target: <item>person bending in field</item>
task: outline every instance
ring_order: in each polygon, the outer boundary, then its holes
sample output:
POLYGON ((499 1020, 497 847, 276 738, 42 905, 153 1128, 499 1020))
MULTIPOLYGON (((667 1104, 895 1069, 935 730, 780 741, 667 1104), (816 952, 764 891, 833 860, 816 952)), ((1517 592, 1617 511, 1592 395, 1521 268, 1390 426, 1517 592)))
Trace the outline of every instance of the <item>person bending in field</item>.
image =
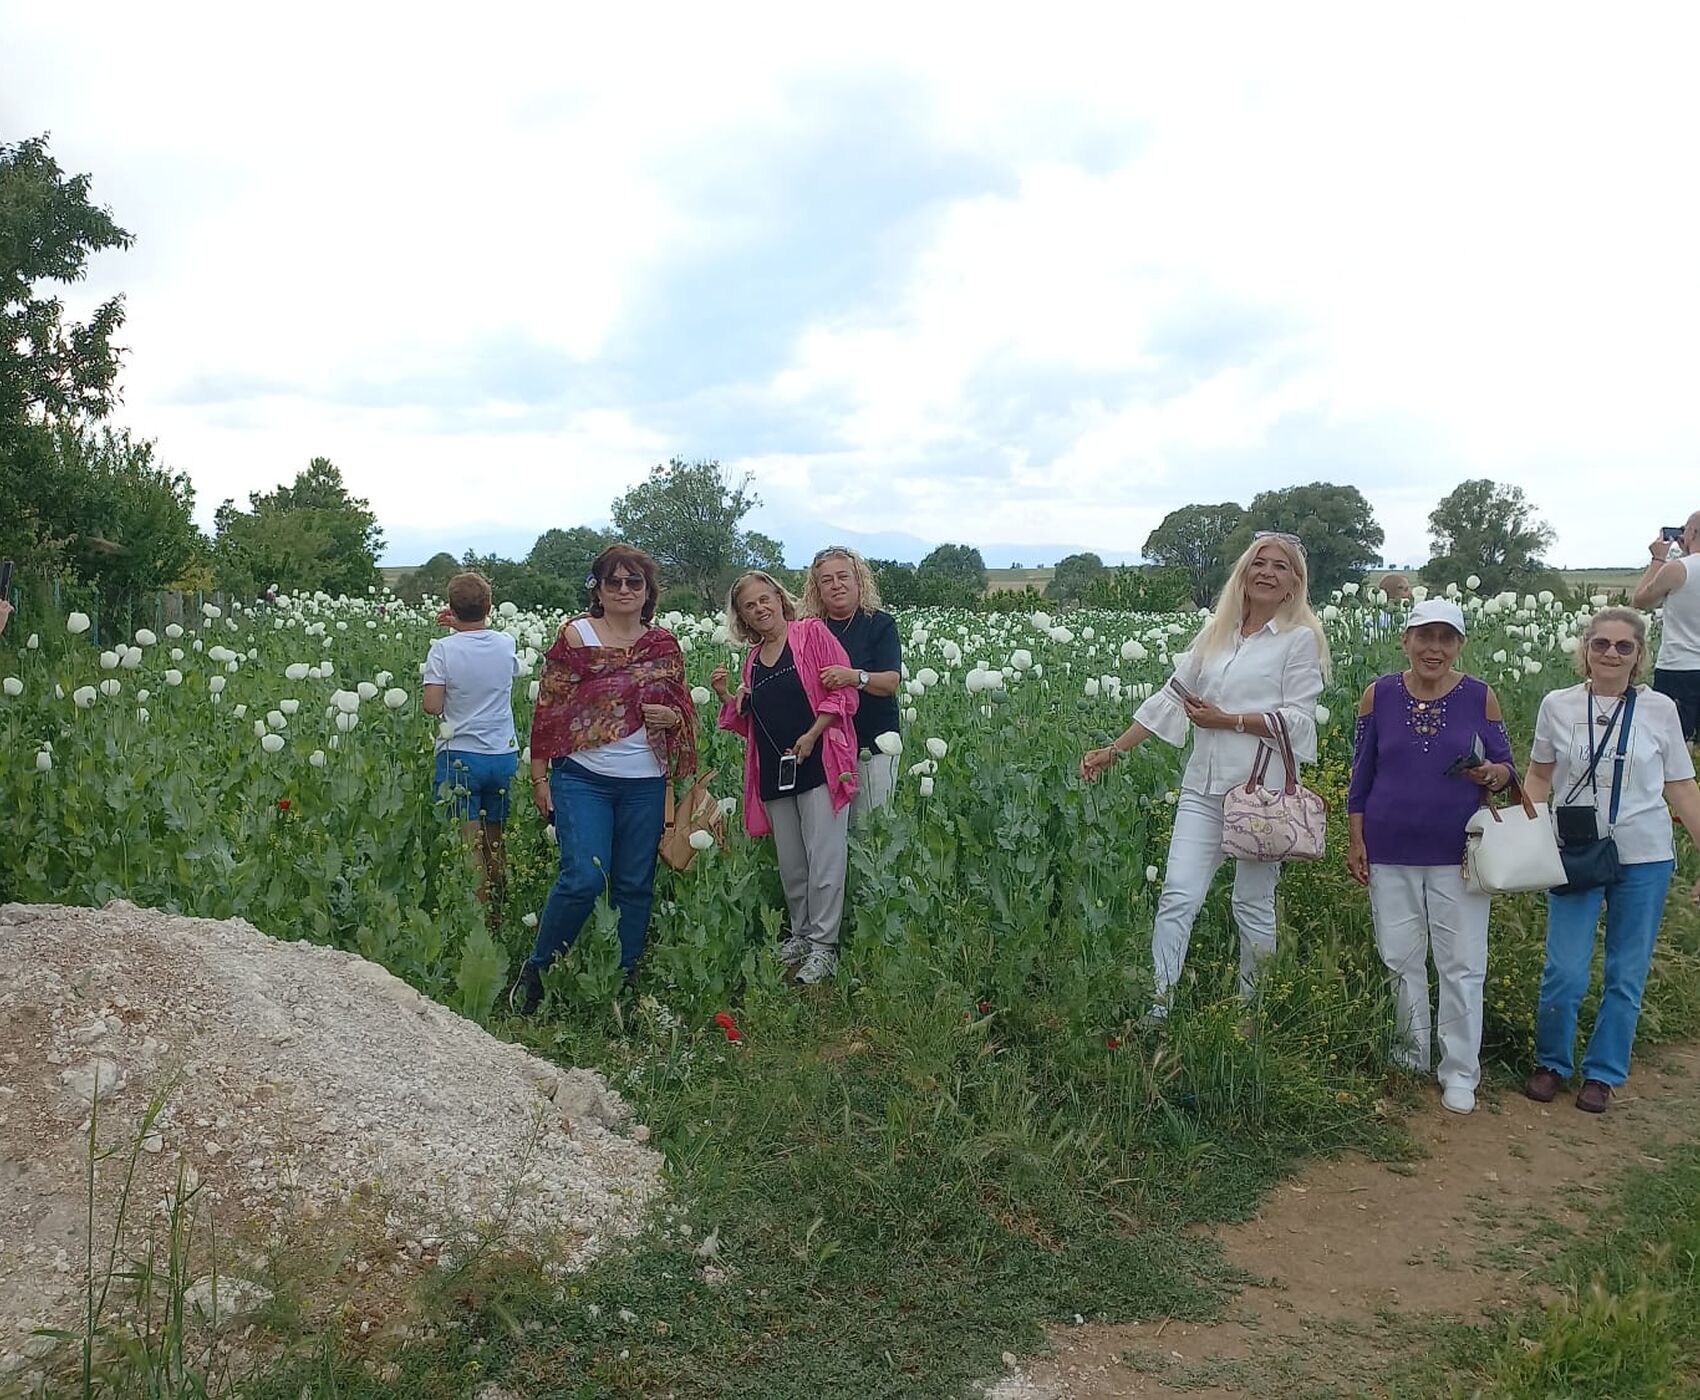
POLYGON ((520 670, 513 637, 487 626, 493 598, 489 583, 479 573, 463 572, 450 580, 447 590, 448 606, 437 617, 451 632, 431 644, 424 668, 422 705, 425 712, 446 721, 435 745, 434 790, 461 823, 479 872, 478 899, 488 902, 493 884, 499 897, 503 889, 504 863, 503 826, 509 811, 509 793, 517 766, 517 744, 511 698, 512 685, 520 670))

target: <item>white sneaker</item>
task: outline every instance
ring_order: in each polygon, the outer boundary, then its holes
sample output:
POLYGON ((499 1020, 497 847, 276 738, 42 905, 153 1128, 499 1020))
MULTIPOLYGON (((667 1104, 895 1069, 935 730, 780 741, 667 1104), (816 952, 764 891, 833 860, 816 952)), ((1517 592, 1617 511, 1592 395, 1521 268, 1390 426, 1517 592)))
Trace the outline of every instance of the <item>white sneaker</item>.
POLYGON ((816 983, 829 977, 834 973, 838 964, 838 954, 830 949, 812 948, 804 959, 797 975, 797 981, 801 984, 808 985, 816 983))
POLYGON ((1475 1095, 1472 1089, 1462 1086, 1454 1085, 1444 1088, 1441 1098, 1442 1106, 1449 1111, 1458 1114, 1470 1114, 1475 1106, 1475 1095))
POLYGON ((788 967, 794 967, 803 962, 811 950, 812 945, 809 939, 801 935, 793 934, 782 943, 779 954, 782 963, 788 967))

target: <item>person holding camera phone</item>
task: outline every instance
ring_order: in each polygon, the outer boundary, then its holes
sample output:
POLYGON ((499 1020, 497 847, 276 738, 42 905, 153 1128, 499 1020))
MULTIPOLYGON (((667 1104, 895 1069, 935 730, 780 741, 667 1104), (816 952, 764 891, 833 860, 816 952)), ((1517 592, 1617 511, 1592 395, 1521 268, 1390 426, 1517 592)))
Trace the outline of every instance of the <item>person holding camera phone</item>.
POLYGON ((1614 1088, 1626 1080, 1641 1000, 1674 868, 1672 809, 1693 837, 1700 828, 1700 792, 1674 700, 1634 684, 1646 661, 1647 624, 1640 612, 1608 606, 1591 617, 1576 655, 1583 683, 1546 694, 1539 709, 1526 789, 1533 802, 1558 794, 1554 817, 1569 883, 1549 893, 1546 951, 1536 1021, 1535 1067, 1525 1084, 1526 1095, 1539 1102, 1551 1102, 1572 1073, 1578 1013, 1590 980, 1590 968, 1603 902, 1606 918, 1603 985, 1598 1012, 1582 1061, 1577 1107, 1592 1114, 1607 1111, 1614 1088))
POLYGON ((1485 792, 1500 792, 1515 782, 1511 747, 1497 697, 1488 685, 1455 669, 1467 635, 1464 613, 1455 602, 1431 598, 1414 606, 1402 627, 1407 669, 1380 677, 1364 691, 1359 705, 1347 806, 1350 830, 1347 864, 1353 879, 1368 887, 1377 948, 1393 987, 1400 1043, 1394 1058, 1406 1068, 1426 1076, 1431 1066, 1431 1038, 1439 1040, 1442 1105, 1453 1113, 1471 1113, 1481 1075, 1479 1062, 1491 897, 1467 890, 1462 871, 1467 823, 1485 792), (1439 982, 1438 1025, 1431 1026, 1428 966, 1431 952, 1439 982))
POLYGON ((1700 737, 1700 511, 1696 511, 1682 527, 1666 526, 1650 547, 1651 558, 1632 595, 1636 609, 1662 607, 1661 639, 1652 688, 1675 701, 1685 738, 1692 744, 1700 737))
POLYGON ((835 972, 847 868, 849 809, 858 787, 855 717, 861 693, 856 687, 828 688, 821 678, 828 668, 849 666, 849 656, 823 620, 797 617, 797 605, 782 585, 765 572, 753 569, 736 579, 728 596, 728 632, 748 646, 739 687, 730 692, 728 667, 721 665, 711 674, 711 685, 723 702, 718 725, 746 739, 744 821, 750 836, 773 835, 791 929, 780 956, 804 984, 816 983, 835 972))

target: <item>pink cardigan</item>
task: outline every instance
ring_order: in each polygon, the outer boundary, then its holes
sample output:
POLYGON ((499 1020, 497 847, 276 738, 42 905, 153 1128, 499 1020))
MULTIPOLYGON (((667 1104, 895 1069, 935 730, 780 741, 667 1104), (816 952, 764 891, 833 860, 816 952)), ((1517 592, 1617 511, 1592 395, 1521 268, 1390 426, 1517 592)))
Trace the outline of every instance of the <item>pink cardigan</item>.
MULTIPOLYGON (((825 624, 817 619, 800 619, 789 623, 787 640, 791 648, 796 671, 811 709, 818 715, 831 712, 839 718, 824 731, 819 741, 832 807, 835 814, 851 801, 857 787, 858 752, 852 718, 859 704, 860 692, 851 686, 829 692, 820 684, 820 670, 829 665, 848 666, 847 653, 825 624)), ((761 798, 757 747, 751 739, 752 721, 748 713, 738 713, 731 698, 723 703, 718 720, 719 727, 741 735, 746 741, 744 780, 744 825, 750 837, 770 835, 771 823, 761 798)), ((742 685, 748 689, 754 659, 760 647, 752 647, 742 665, 742 685)))

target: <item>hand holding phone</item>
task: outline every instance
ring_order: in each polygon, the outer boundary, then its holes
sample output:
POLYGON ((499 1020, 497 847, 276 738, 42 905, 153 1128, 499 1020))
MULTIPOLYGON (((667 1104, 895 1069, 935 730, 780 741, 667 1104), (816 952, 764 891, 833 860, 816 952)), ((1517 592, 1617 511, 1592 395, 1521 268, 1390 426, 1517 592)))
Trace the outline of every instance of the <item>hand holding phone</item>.
POLYGON ((787 752, 780 755, 778 767, 777 788, 780 792, 793 791, 796 787, 798 775, 798 760, 795 753, 787 752))
POLYGON ((1680 542, 1684 533, 1684 526, 1666 526, 1661 528, 1661 537, 1664 541, 1675 543, 1680 542))
POLYGON ((1485 753, 1480 736, 1476 735, 1472 740, 1470 750, 1454 759, 1444 771, 1445 776, 1454 777, 1482 767, 1485 762, 1485 753))

